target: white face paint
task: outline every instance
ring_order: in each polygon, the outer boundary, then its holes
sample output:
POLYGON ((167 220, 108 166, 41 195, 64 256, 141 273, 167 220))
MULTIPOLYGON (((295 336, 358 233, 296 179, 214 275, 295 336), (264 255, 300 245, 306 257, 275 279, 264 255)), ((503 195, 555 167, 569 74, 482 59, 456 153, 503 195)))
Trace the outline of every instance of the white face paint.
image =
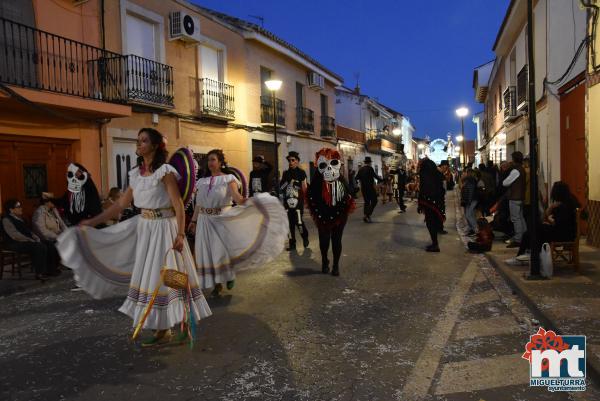
POLYGON ((340 176, 341 163, 339 159, 328 159, 322 155, 317 159, 317 164, 319 172, 323 175, 325 181, 331 182, 337 180, 340 176))
POLYGON ((80 170, 77 166, 71 163, 68 167, 67 172, 68 190, 73 193, 77 193, 81 192, 83 185, 87 182, 88 178, 88 173, 80 170), (83 176, 82 178, 77 178, 77 172, 80 171, 83 176))

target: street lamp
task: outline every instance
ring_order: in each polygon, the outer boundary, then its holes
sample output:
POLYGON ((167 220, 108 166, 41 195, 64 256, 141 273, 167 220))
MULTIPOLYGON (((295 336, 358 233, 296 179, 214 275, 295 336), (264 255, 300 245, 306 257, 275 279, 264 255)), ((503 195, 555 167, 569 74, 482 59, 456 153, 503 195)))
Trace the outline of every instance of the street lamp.
POLYGON ((466 159, 465 147, 464 128, 464 117, 468 115, 469 111, 466 107, 462 107, 456 110, 456 114, 461 120, 461 135, 457 137, 457 141, 462 142, 463 160, 463 171, 465 170, 467 162, 466 159), (459 137, 462 139, 459 141, 459 137))
POLYGON ((275 173, 274 171, 275 179, 275 190, 278 197, 279 197, 279 166, 278 151, 277 130, 276 99, 275 93, 281 88, 282 84, 282 80, 269 80, 264 83, 270 91, 272 95, 273 115, 274 143, 274 149, 275 173))

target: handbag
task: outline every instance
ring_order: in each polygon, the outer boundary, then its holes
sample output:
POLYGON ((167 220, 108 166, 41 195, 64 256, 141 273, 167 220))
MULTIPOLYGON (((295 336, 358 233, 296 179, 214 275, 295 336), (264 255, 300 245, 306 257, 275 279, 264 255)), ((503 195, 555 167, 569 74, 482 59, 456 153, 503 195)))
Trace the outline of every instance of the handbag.
MULTIPOLYGON (((177 270, 177 262, 175 269, 170 268, 166 265, 168 256, 171 251, 175 252, 176 251, 172 248, 165 253, 160 276, 152 296, 145 309, 141 318, 136 327, 132 336, 132 340, 135 340, 139 334, 154 304, 160 288, 163 284, 171 288, 176 289, 186 290, 190 296, 189 302, 191 302, 191 290, 189 287, 188 274, 177 270)), ((175 260, 177 260, 177 254, 175 254, 175 260)), ((184 316, 186 313, 184 305, 184 316)))
POLYGON ((174 289, 187 289, 188 285, 188 274, 177 270, 177 263, 175 263, 175 269, 170 268, 166 265, 167 261, 167 257, 172 250, 174 253, 174 249, 170 249, 165 255, 163 264, 162 273, 163 283, 167 286, 174 289))
POLYGON ((541 250, 540 255, 540 272, 542 276, 548 278, 552 277, 553 273, 553 265, 551 249, 549 243, 544 243, 541 250))

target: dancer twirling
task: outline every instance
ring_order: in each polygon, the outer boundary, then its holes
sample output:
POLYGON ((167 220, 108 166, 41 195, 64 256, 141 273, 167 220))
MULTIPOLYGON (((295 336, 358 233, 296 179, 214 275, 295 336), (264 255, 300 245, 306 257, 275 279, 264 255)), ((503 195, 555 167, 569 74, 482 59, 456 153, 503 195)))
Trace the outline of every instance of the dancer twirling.
MULTIPOLYGON (((98 299, 119 293, 129 287, 127 298, 119 310, 132 318, 134 327, 140 322, 155 290, 159 286, 157 296, 142 327, 155 330, 154 336, 142 342, 142 346, 152 346, 168 342, 172 339, 171 327, 184 321, 188 304, 191 310, 189 315, 195 320, 210 316, 211 312, 199 286, 199 281, 195 271, 193 258, 184 236, 184 213, 182 200, 177 186, 178 172, 166 162, 167 154, 164 137, 155 129, 143 128, 138 133, 137 146, 138 166, 129 172, 130 186, 115 204, 98 216, 81 222, 81 227, 71 228, 58 238, 58 247, 64 264, 74 270, 77 283, 93 297, 98 299), (186 292, 163 286, 161 279, 161 270, 164 265, 177 266, 187 272, 191 299, 186 299, 186 292), (116 216, 133 201, 143 211, 140 215, 102 230, 90 228, 116 216)), ((188 338, 188 329, 182 325, 182 330, 176 339, 181 343, 188 338)))
POLYGON ((335 149, 323 148, 316 155, 316 164, 319 170, 315 174, 308 191, 308 205, 312 216, 318 228, 320 248, 322 260, 322 273, 329 274, 329 265, 328 252, 330 242, 332 246, 333 258, 332 275, 339 276, 339 263, 342 250, 342 237, 348 214, 354 209, 354 200, 350 193, 347 183, 340 174, 341 162, 340 154, 335 149))
POLYGON ((285 212, 277 198, 265 193, 255 193, 251 199, 246 199, 240 195, 238 189, 240 184, 233 174, 229 174, 225 162, 225 156, 221 150, 215 149, 208 152, 208 167, 210 175, 197 181, 196 207, 188 230, 195 232, 195 255, 197 267, 203 288, 214 288, 213 295, 218 296, 226 283, 228 289, 233 289, 236 271, 244 268, 263 265, 282 252, 288 231, 288 226, 285 212), (233 208, 232 201, 237 205, 233 208))

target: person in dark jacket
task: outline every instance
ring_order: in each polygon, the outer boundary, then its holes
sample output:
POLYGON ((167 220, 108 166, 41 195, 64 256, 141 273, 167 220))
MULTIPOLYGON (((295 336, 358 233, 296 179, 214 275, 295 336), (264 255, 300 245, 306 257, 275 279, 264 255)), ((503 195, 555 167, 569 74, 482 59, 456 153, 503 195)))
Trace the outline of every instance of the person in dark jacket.
POLYGON ((273 169, 273 167, 270 163, 265 160, 263 156, 259 155, 253 159, 253 169, 250 173, 250 189, 249 187, 250 197, 251 197, 256 193, 270 192, 271 186, 269 181, 269 177, 273 169))
POLYGON ((445 218, 444 190, 443 185, 444 176, 438 169, 436 163, 426 158, 421 160, 419 169, 420 185, 418 205, 418 213, 424 212, 425 216, 425 222, 431 238, 432 244, 426 247, 426 252, 440 252, 438 241, 438 234, 442 229, 445 218))
POLYGON ((508 199, 511 222, 513 223, 514 233, 513 237, 507 241, 507 247, 519 247, 521 243, 523 235, 527 228, 526 222, 523 214, 524 202, 526 194, 526 174, 522 164, 523 162, 523 154, 518 151, 512 153, 512 162, 509 174, 502 182, 503 187, 507 188, 506 197, 508 199))
POLYGON ((47 247, 37 235, 31 229, 22 218, 23 212, 21 203, 15 199, 10 199, 5 202, 4 207, 5 213, 1 220, 0 229, 2 233, 4 248, 11 251, 27 254, 31 257, 32 264, 38 280, 44 281, 48 278, 47 273, 47 247))
POLYGON ((377 195, 376 180, 380 181, 384 180, 377 175, 371 165, 372 161, 370 157, 365 157, 363 166, 359 170, 355 178, 359 181, 364 200, 364 214, 363 221, 369 223, 372 221, 371 216, 377 203, 377 195))
POLYGON ((399 166, 396 170, 394 176, 394 183, 393 185, 394 197, 400 209, 400 213, 406 212, 406 206, 403 199, 406 185, 408 177, 404 166, 399 166))
MULTIPOLYGON (((577 229, 576 210, 580 207, 580 203, 571 192, 567 184, 562 181, 558 181, 553 184, 550 197, 552 202, 546 210, 543 217, 543 223, 538 223, 537 231, 539 236, 536 252, 539 253, 544 243, 558 242, 570 242, 574 240, 577 235, 577 229)), ((529 259, 529 255, 526 253, 530 246, 530 235, 528 230, 524 235, 516 257, 505 261, 509 264, 515 264, 526 263, 529 259)))

